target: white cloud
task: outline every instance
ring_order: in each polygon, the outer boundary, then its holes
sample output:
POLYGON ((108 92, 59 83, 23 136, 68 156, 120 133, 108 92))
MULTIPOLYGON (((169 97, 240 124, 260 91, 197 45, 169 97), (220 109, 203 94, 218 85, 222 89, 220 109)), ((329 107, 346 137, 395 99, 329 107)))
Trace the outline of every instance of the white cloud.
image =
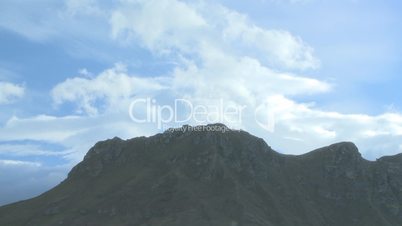
POLYGON ((137 95, 150 94, 164 89, 164 85, 165 79, 161 78, 143 78, 136 76, 131 76, 127 75, 126 70, 123 65, 117 64, 115 67, 103 72, 95 78, 87 78, 77 77, 68 79, 54 87, 52 91, 52 97, 56 104, 60 104, 64 102, 70 102, 77 103, 79 110, 91 115, 96 115, 100 109, 107 110, 121 109, 121 103, 126 104, 128 103, 123 100, 128 100, 137 95))
POLYGON ((303 42, 301 38, 294 36, 288 32, 283 30, 266 30, 251 23, 246 16, 230 10, 223 9, 227 24, 223 31, 223 36, 224 40, 230 42, 230 44, 239 48, 243 47, 256 56, 272 65, 279 66, 284 66, 288 68, 305 69, 311 68, 315 69, 319 67, 319 61, 314 57, 312 48, 303 42))
POLYGON ((390 132, 386 131, 374 130, 366 130, 368 131, 364 131, 362 134, 368 137, 375 137, 385 135, 390 135, 390 132))
POLYGON ((34 144, 0 144, 0 154, 10 156, 20 157, 33 156, 62 156, 67 154, 70 152, 60 151, 56 151, 51 149, 47 149, 40 146, 42 145, 34 144))
POLYGON ((315 68, 319 67, 319 61, 313 55, 313 49, 298 38, 286 31, 280 30, 270 30, 256 26, 244 15, 219 5, 209 4, 192 4, 174 0, 164 0, 162 1, 126 1, 114 10, 110 21, 113 37, 126 42, 134 42, 138 39, 146 47, 157 53, 164 53, 179 50, 181 55, 191 53, 196 55, 203 51, 204 46, 220 46, 224 51, 241 56, 250 56, 257 57, 267 64, 293 69, 302 69, 315 68))
POLYGON ((26 167, 40 167, 41 165, 40 163, 36 162, 21 161, 17 160, 8 160, 0 159, 0 167, 3 166, 9 166, 26 167))
POLYGON ((191 43, 199 33, 199 28, 206 25, 204 19, 194 9, 184 2, 172 0, 139 0, 137 1, 125 1, 113 11, 110 19, 110 23, 112 27, 112 37, 122 39, 125 41, 132 41, 132 38, 139 38, 146 47, 154 51, 161 52, 168 50, 170 48, 188 48, 194 43, 191 43))
POLYGON ((58 150, 54 150, 40 146, 23 144, 21 145, 4 143, 0 145, 0 153, 10 157, 42 155, 43 156, 53 156, 62 158, 68 161, 70 166, 78 163, 89 149, 92 146, 98 141, 118 136, 124 139, 145 135, 151 135, 155 132, 155 128, 149 125, 139 125, 132 122, 128 115, 128 106, 118 113, 108 112, 100 115, 80 116, 72 116, 58 117, 43 115, 27 118, 12 117, 3 127, 0 127, 0 142, 15 141, 37 141, 59 146, 58 150))
POLYGON ((205 47, 202 53, 203 62, 201 67, 189 61, 185 68, 177 68, 174 74, 174 88, 179 89, 192 90, 200 96, 205 96, 226 97, 225 94, 233 97, 244 98, 262 98, 269 94, 298 95, 304 95, 324 92, 328 92, 331 88, 331 84, 313 79, 288 73, 281 73, 264 66, 256 59, 248 57, 243 57, 239 58, 210 47, 205 47))
POLYGON ((282 96, 272 96, 267 99, 267 111, 272 111, 275 113, 276 127, 275 133, 268 135, 276 138, 272 139, 272 145, 278 147, 287 153, 300 154, 313 149, 317 147, 340 141, 352 141, 356 143, 365 156, 370 158, 377 157, 385 153, 394 154, 398 152, 399 141, 402 137, 401 129, 402 125, 400 118, 402 115, 394 113, 393 114, 387 113, 375 116, 360 114, 343 114, 335 112, 323 111, 309 104, 298 103, 282 96), (283 140, 287 136, 296 138, 297 142, 291 142, 283 140), (382 132, 367 132, 377 130, 382 132), (383 146, 386 140, 387 147, 383 146))
POLYGON ((23 118, 21 119, 15 116, 8 120, 4 126, 0 131, 0 140, 4 141, 11 140, 34 140, 54 142, 61 142, 71 136, 79 133, 86 129, 85 126, 89 126, 88 123, 85 123, 85 119, 77 116, 57 117, 43 115, 39 115, 31 118, 23 118))
POLYGON ((316 126, 311 129, 316 133, 318 133, 316 134, 325 138, 336 138, 337 135, 335 131, 328 130, 320 126, 316 126))
POLYGON ((73 54, 81 57, 88 56, 108 59, 107 54, 92 47, 93 43, 102 44, 96 48, 105 48, 115 46, 108 37, 123 43, 136 46, 141 45, 157 54, 179 53, 196 54, 201 50, 203 42, 209 45, 219 46, 228 51, 237 52, 239 56, 244 55, 259 58, 262 63, 286 68, 297 69, 317 68, 320 62, 314 56, 313 49, 298 37, 291 34, 287 31, 263 28, 254 24, 244 15, 220 5, 202 1, 194 2, 171 0, 123 0, 114 4, 91 0, 78 1, 74 0, 68 0, 63 4, 45 0, 37 2, 20 4, 16 3, 4 4, 0 8, 0 27, 11 30, 32 40, 41 42, 51 39, 67 40, 67 49, 73 54), (110 24, 110 36, 107 35, 109 28, 106 24, 110 24))
POLYGON ((25 89, 23 86, 11 83, 5 82, 1 82, 0 80, 0 104, 5 104, 10 103, 24 96, 25 90, 25 89))

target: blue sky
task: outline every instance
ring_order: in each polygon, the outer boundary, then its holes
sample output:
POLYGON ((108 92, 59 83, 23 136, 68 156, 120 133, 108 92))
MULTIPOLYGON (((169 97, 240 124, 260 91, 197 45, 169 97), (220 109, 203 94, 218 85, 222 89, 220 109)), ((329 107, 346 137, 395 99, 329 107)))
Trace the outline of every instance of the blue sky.
MULTIPOLYGON (((71 167, 76 164, 96 141, 119 136, 125 139, 142 135, 150 135, 163 130, 153 123, 134 123, 127 112, 134 98, 154 98, 159 104, 171 104, 175 99, 186 98, 197 104, 210 103, 218 99, 224 100, 226 106, 247 106, 241 121, 225 123, 234 128, 241 128, 261 137, 277 150, 285 153, 298 154, 335 142, 349 140, 356 143, 364 157, 371 159, 384 155, 396 154, 402 151, 402 94, 399 90, 402 83, 402 22, 401 1, 317 0, 193 1, 163 0, 157 1, 128 0, 114 1, 76 0, 58 1, 41 0, 37 1, 1 1, 0 6, 0 182, 0 205, 39 194, 63 180, 71 167), (267 114, 273 116, 276 128, 270 132, 256 124, 256 108, 265 120, 267 114)), ((172 121, 166 126, 181 126, 172 121)))

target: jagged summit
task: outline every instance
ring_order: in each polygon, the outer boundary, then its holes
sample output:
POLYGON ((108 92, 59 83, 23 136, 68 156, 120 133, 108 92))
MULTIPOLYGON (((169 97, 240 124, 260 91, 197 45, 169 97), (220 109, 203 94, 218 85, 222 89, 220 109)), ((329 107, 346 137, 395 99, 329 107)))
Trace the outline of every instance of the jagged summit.
POLYGON ((169 158, 177 159, 184 158, 190 161, 196 158, 230 158, 234 161, 239 161, 238 158, 242 158, 253 155, 253 158, 262 157, 260 158, 272 157, 275 152, 267 145, 263 139, 251 135, 244 131, 236 130, 232 130, 223 124, 211 124, 203 126, 193 126, 185 125, 179 128, 172 128, 150 137, 140 137, 131 139, 124 141, 118 137, 104 141, 99 142, 92 147, 88 152, 81 163, 74 167, 69 176, 88 174, 88 175, 97 176, 106 169, 126 162, 135 161, 133 158, 138 155, 146 156, 155 154, 159 156, 162 153, 165 158, 169 158), (131 151, 135 146, 137 150, 131 151), (181 147, 188 147, 186 150, 181 147))
POLYGON ((98 225, 179 226, 203 226, 207 225, 218 226, 320 226, 325 225, 334 226, 343 225, 355 226, 402 225, 402 162, 401 155, 380 158, 377 162, 364 161, 354 143, 344 142, 330 145, 299 156, 290 156, 277 153, 268 146, 263 139, 254 136, 244 131, 232 130, 221 124, 212 124, 221 130, 208 129, 204 126, 192 127, 187 125, 180 128, 172 129, 150 137, 141 137, 125 140, 116 137, 96 144, 89 150, 83 161, 72 169, 67 179, 51 190, 36 198, 6 206, 0 208, 0 225, 98 225))
POLYGON ((354 143, 350 142, 340 142, 321 148, 317 149, 305 154, 298 156, 301 158, 320 158, 328 162, 346 163, 355 164, 356 164, 361 161, 367 161, 361 155, 357 147, 354 143))

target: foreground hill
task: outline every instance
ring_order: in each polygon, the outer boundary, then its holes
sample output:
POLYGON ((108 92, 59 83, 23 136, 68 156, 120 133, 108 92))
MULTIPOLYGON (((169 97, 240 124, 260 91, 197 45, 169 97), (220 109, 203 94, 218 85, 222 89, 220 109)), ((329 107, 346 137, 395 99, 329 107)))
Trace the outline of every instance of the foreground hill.
MULTIPOLYGON (((0 225, 25 226, 70 225, 85 226, 119 225, 146 226, 325 226, 393 226, 402 225, 402 155, 384 157, 372 162, 363 159, 354 144, 349 142, 335 144, 298 156, 282 155, 271 149, 263 140, 243 131, 188 131, 167 132, 147 138, 140 137, 124 141, 118 138, 99 142, 88 152, 83 161, 73 168, 65 181, 39 197, 5 206, 0 208, 0 225)), ((215 125, 227 129, 224 125, 215 125)))

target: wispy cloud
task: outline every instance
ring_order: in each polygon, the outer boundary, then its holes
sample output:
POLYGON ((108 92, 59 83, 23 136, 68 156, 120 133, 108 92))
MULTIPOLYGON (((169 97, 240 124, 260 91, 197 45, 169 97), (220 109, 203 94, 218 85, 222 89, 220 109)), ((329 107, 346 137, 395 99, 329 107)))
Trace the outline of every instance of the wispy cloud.
POLYGON ((41 165, 40 163, 36 162, 21 161, 17 160, 1 160, 0 158, 0 165, 7 166, 19 166, 36 167, 40 167, 41 165))
POLYGON ((299 38, 294 36, 289 32, 282 30, 265 29, 254 24, 244 15, 220 5, 198 4, 187 4, 181 1, 169 0, 162 1, 138 1, 134 4, 126 2, 112 11, 110 22, 112 30, 112 37, 125 42, 134 42, 138 40, 147 48, 158 53, 169 53, 177 49, 181 53, 192 53, 205 52, 205 46, 221 47, 223 51, 233 54, 252 56, 257 58, 266 64, 294 69, 318 68, 319 60, 314 57, 313 49, 299 38))
POLYGON ((24 86, 7 82, 1 82, 0 80, 0 104, 7 104, 19 99, 23 97, 25 92, 25 90, 24 86))

